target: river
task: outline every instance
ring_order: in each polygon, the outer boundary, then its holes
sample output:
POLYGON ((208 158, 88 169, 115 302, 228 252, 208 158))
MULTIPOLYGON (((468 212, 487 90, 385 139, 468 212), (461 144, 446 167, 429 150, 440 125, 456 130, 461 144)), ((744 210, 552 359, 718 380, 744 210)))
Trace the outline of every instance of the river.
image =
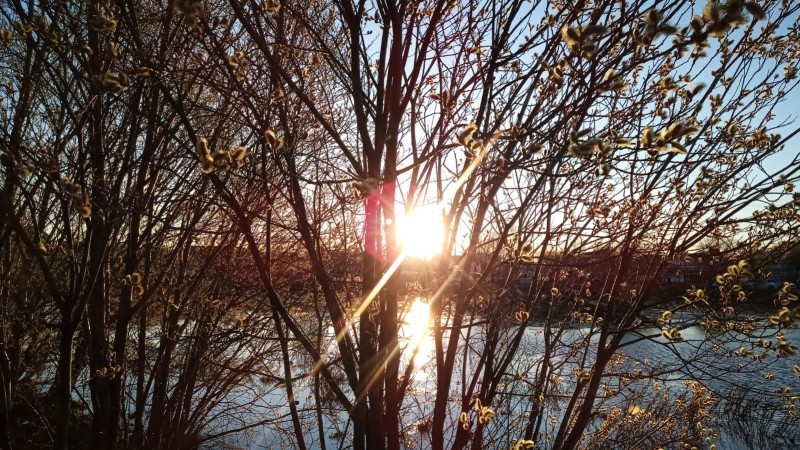
MULTIPOLYGON (((737 354, 742 346, 738 333, 716 333, 712 340, 700 326, 681 328, 682 342, 669 342, 661 336, 659 328, 643 327, 624 336, 622 352, 627 357, 615 371, 632 373, 639 370, 664 370, 655 388, 652 379, 631 382, 615 397, 604 400, 603 407, 636 408, 645 408, 667 389, 676 395, 688 391, 691 381, 701 381, 714 395, 713 417, 709 421, 720 436, 712 441, 718 449, 738 450, 776 448, 800 448, 800 434, 787 409, 786 396, 777 393, 789 386, 795 396, 800 384, 792 366, 800 362, 796 356, 784 358, 770 357, 760 362, 737 354)), ((271 423, 226 437, 225 446, 251 449, 270 448, 293 448, 293 438, 286 397, 279 384, 236 389, 230 393, 231 400, 251 404, 252 414, 235 418, 225 417, 225 427, 233 428, 246 422, 272 418, 271 423)), ((413 379, 403 407, 406 443, 424 449, 430 443, 423 424, 432 414, 436 380, 431 336, 419 330, 420 318, 413 318, 401 331, 401 346, 419 343, 413 379)), ((326 449, 347 448, 350 429, 347 425, 346 412, 336 411, 333 402, 326 402, 327 411, 319 428, 315 407, 315 395, 325 395, 314 391, 312 379, 298 381, 296 400, 302 416, 307 446, 320 449, 320 435, 324 436, 326 449)), ((502 387, 495 406, 499 415, 487 429, 486 437, 494 442, 489 448, 507 449, 512 446, 530 403, 529 386, 511 380, 502 387)), ((510 368, 511 373, 534 369, 543 348, 542 327, 530 326, 526 330, 517 361, 510 368)), ((454 369, 453 393, 460 391, 464 373, 470 374, 478 355, 478 349, 454 369)), ((588 328, 563 329, 562 341, 566 344, 581 342, 587 338, 588 328)), ((572 386, 574 362, 565 360, 562 390, 567 393, 572 386)), ((562 416, 565 399, 549 402, 547 413, 556 423, 562 416)), ((459 407, 454 399, 448 430, 458 425, 459 407)), ((800 330, 793 328, 782 331, 790 341, 800 341, 800 330)), ((481 342, 481 329, 473 329, 470 341, 481 342)), ((401 360, 401 370, 407 366, 409 351, 405 351, 401 360)), ((220 442, 205 444, 204 448, 219 448, 220 442)), ((774 330, 762 336, 774 341, 774 330)), ((561 355, 554 358, 571 358, 575 355, 561 355)), ((768 319, 763 315, 757 319, 763 323, 768 319)), ((588 430, 601 425, 599 421, 588 430)))

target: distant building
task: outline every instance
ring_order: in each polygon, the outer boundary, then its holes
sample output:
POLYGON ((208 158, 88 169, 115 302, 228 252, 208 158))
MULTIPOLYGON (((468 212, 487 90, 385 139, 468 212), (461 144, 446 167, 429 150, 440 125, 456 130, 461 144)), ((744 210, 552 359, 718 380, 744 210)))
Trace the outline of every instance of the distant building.
POLYGON ((680 258, 675 258, 668 262, 661 279, 664 284, 684 284, 703 285, 712 281, 716 275, 721 262, 718 255, 710 253, 692 253, 680 258))

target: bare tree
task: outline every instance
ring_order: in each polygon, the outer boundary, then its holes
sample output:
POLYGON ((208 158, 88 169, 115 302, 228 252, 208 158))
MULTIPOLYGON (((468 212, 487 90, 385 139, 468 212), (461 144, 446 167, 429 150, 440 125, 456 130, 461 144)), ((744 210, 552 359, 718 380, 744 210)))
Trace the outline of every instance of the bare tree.
POLYGON ((14 103, 4 120, 0 233, 4 353, 0 353, 0 444, 22 443, 11 419, 16 397, 41 406, 34 380, 52 382, 56 408, 39 419, 53 435, 36 438, 64 449, 86 436, 94 448, 174 448, 216 443, 263 428, 270 436, 262 443, 326 449, 334 443, 355 448, 552 448, 699 445, 719 432, 710 415, 725 393, 708 381, 741 371, 767 377, 769 364, 796 352, 785 332, 799 314, 791 284, 776 293, 777 309, 759 321, 740 305, 758 268, 786 252, 797 237, 796 200, 792 197, 800 160, 786 148, 797 132, 779 106, 796 86, 796 5, 786 2, 554 2, 336 1, 174 1, 166 2, 6 2, 2 11, 5 88, 14 103), (433 263, 414 261, 404 222, 417 220, 443 232, 433 263), (46 338, 19 326, 21 314, 31 314, 49 325, 46 339, 59 343, 51 378, 43 361, 19 362, 46 338), (706 285, 686 285, 670 291, 661 283, 678 261, 705 268, 706 285), (409 336, 418 296, 430 305, 430 354, 409 336), (91 421, 71 420, 73 408, 91 412, 91 421), (709 240, 732 244, 698 255, 709 240), (429 208, 434 219, 412 214, 429 208), (641 348, 664 358, 640 357, 641 348))

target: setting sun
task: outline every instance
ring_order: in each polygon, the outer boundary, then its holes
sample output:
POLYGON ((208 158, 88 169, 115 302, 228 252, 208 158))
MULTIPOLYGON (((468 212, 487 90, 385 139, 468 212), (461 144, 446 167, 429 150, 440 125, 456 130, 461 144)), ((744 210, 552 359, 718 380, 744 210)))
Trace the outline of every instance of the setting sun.
POLYGON ((400 244, 406 255, 429 260, 434 255, 440 253, 443 240, 443 226, 440 214, 436 207, 432 206, 415 208, 411 213, 401 217, 398 223, 398 236, 400 244))

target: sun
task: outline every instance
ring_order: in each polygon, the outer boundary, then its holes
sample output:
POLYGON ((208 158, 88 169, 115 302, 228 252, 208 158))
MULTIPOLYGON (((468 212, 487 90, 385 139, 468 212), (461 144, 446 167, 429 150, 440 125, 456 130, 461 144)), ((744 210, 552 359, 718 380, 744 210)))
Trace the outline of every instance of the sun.
POLYGON ((398 224, 398 238, 402 251, 408 256, 429 260, 435 255, 440 253, 444 237, 443 225, 440 213, 435 206, 417 207, 411 213, 400 217, 398 224))

